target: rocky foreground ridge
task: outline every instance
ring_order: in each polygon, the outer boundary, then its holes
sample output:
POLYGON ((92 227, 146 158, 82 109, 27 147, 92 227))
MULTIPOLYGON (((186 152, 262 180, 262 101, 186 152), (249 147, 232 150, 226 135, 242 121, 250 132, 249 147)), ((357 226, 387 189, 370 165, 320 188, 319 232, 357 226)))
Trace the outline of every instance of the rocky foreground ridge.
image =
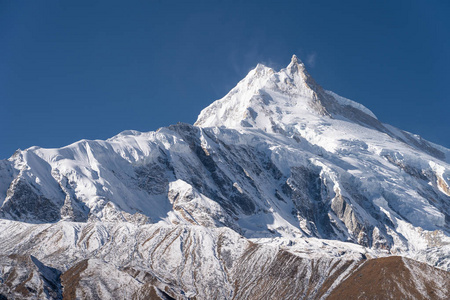
POLYGON ((83 140, 59 149, 31 148, 17 151, 10 159, 0 161, 0 299, 216 299, 398 299, 399 295, 411 299, 448 299, 450 292, 450 150, 379 121, 373 113, 362 105, 323 89, 306 71, 303 63, 294 55, 289 65, 278 72, 260 64, 224 97, 203 110, 194 126, 180 123, 151 132, 126 131, 106 141, 83 140))

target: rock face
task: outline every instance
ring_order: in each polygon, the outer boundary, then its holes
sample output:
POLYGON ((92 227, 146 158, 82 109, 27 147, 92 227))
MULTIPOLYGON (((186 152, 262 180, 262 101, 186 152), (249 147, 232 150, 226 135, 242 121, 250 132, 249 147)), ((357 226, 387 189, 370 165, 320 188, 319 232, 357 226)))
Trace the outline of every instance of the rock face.
POLYGON ((62 299, 62 288, 60 280, 61 273, 59 270, 46 266, 36 258, 32 256, 22 256, 14 254, 0 258, 0 274, 1 278, 0 293, 0 299, 62 299))
POLYGON ((362 263, 362 265, 334 289, 327 299, 373 299, 373 295, 377 295, 379 299, 399 299, 403 298, 412 299, 445 299, 450 293, 448 283, 450 279, 449 272, 442 271, 406 258, 392 256, 372 260, 362 263))
MULTIPOLYGON (((407 297, 447 299, 441 286, 431 284, 429 277, 447 283, 450 266, 450 150, 428 142, 419 137, 380 122, 373 113, 362 105, 325 90, 313 80, 295 55, 287 67, 277 72, 262 65, 256 67, 224 97, 203 110, 194 126, 181 123, 146 133, 126 131, 106 141, 81 141, 59 149, 31 148, 17 151, 11 158, 0 162, 0 260, 4 266, 17 265, 24 275, 18 279, 7 270, 0 273, 2 284, 0 291, 5 297, 68 299, 84 298, 239 299, 314 299, 343 296, 358 297, 363 294, 351 294, 346 285, 355 285, 360 275, 370 281, 374 269, 392 273, 383 284, 391 286, 394 294, 410 290, 405 278, 415 280, 418 288, 407 297), (391 267, 391 260, 402 273, 396 276, 391 267), (395 258, 391 255, 399 255, 410 258, 395 258)), ((382 293, 375 289, 364 291, 364 297, 382 293)))

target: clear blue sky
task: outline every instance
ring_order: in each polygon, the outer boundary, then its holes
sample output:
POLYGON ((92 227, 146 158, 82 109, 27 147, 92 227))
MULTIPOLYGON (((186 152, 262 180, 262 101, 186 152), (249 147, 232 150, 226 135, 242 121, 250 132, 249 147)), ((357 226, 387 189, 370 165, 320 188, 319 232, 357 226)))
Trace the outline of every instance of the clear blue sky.
POLYGON ((363 104, 372 110, 383 121, 450 148, 450 1, 186 1, 0 1, 0 158, 8 158, 18 148, 24 149, 31 146, 60 147, 82 139, 106 139, 126 129, 149 131, 181 121, 193 124, 200 110, 223 96, 259 62, 278 69, 288 64, 293 53, 297 54, 306 64, 310 73, 323 87, 363 104))

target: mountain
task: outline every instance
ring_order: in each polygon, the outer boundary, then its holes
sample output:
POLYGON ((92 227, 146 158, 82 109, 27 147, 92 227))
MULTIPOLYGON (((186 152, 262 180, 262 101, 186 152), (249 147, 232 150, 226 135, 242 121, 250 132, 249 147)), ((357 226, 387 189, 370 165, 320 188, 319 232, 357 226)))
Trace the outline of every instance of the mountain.
POLYGON ((224 97, 203 110, 194 125, 180 123, 151 132, 125 131, 105 141, 83 140, 59 149, 31 148, 17 151, 9 160, 0 161, 0 295, 17 299, 38 297, 52 299, 98 298, 173 299, 334 299, 339 297, 382 298, 403 294, 414 299, 446 299, 450 292, 450 150, 382 122, 366 107, 322 88, 307 72, 303 63, 294 55, 289 65, 278 72, 260 64, 224 97), (373 281, 380 272, 390 275, 373 281))

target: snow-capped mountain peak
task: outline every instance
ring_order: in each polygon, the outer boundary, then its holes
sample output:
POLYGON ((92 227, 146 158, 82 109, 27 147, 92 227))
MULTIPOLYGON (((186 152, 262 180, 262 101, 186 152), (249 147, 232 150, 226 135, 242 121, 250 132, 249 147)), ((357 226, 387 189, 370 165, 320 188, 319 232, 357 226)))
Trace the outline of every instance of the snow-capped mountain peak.
POLYGON ((273 115, 277 115, 281 116, 281 111, 287 107, 295 107, 307 104, 308 100, 313 98, 314 92, 309 86, 307 82, 309 76, 306 71, 303 63, 294 55, 289 65, 285 68, 277 72, 271 68, 259 64, 224 97, 216 101, 201 112, 195 125, 203 127, 222 126, 230 128, 250 127, 265 128, 268 120, 263 120, 273 115))
POLYGON ((291 59, 291 61, 289 64, 286 68, 286 69, 289 73, 290 74, 294 76, 297 75, 306 75, 306 71, 304 63, 294 54, 291 59))
MULTIPOLYGON (((70 293, 68 286, 82 278, 94 278, 77 290, 105 290, 103 286, 95 286, 93 282, 104 282, 100 267, 107 264, 108 282, 126 285, 125 294, 154 286, 153 291, 162 295, 167 291, 176 299, 198 298, 243 299, 277 299, 281 293, 286 298, 323 299, 318 296, 335 288, 323 280, 328 277, 337 283, 369 257, 401 254, 450 271, 450 150, 430 143, 417 136, 380 122, 373 113, 362 105, 325 90, 308 74, 303 63, 294 55, 287 67, 277 71, 260 63, 224 97, 203 110, 194 126, 181 123, 149 132, 125 131, 105 141, 80 141, 58 149, 31 148, 17 152, 9 159, 0 162, 0 278, 12 273, 5 266, 15 265, 14 273, 29 268, 40 279, 28 290, 43 290, 48 282, 56 282, 55 293, 60 293, 59 274, 44 266, 62 269, 66 293, 70 293), (305 290, 292 290, 304 281, 315 294, 302 296, 305 290), (313 276, 327 288, 322 292, 311 286, 313 276), (242 286, 259 292, 252 298, 242 286), (24 259, 13 255, 32 255, 37 258, 24 259), (258 290, 267 286, 274 296, 258 290), (317 270, 307 276, 299 270, 317 270), (261 285, 256 290, 246 279, 261 285), (329 272, 339 270, 340 278, 329 272)), ((444 283, 435 290, 447 298, 448 274, 396 259, 396 265, 428 270, 436 276, 431 280, 444 283)), ((21 290, 30 276, 20 276, 26 281, 13 283, 21 290)), ((108 288, 115 293, 124 290, 111 283, 108 288)), ((123 295, 116 294, 107 298, 128 298, 123 295)), ((149 299, 144 293, 136 299, 149 299)))
POLYGON ((377 148, 388 141, 387 136, 440 159, 449 158, 448 150, 429 143, 408 133, 382 123, 378 120, 374 113, 363 105, 326 90, 319 85, 306 70, 305 65, 294 54, 287 67, 277 72, 272 68, 259 64, 224 97, 214 102, 202 111, 194 125, 202 128, 211 127, 222 127, 240 130, 260 130, 264 132, 280 134, 296 140, 304 139, 309 143, 315 145, 332 152, 345 146, 341 141, 351 140, 372 141, 370 147, 377 148), (338 135, 342 139, 335 139, 338 135))
POLYGON ((291 64, 295 63, 298 64, 303 64, 303 63, 294 53, 291 59, 291 64))
POLYGON ((291 136, 300 133, 299 128, 304 128, 306 123, 311 124, 334 118, 344 119, 386 132, 373 113, 362 105, 323 89, 309 74, 300 59, 294 54, 287 67, 277 72, 271 68, 259 64, 223 98, 216 101, 202 111, 194 125, 204 127, 250 128, 260 129, 266 132, 286 132, 291 136))

